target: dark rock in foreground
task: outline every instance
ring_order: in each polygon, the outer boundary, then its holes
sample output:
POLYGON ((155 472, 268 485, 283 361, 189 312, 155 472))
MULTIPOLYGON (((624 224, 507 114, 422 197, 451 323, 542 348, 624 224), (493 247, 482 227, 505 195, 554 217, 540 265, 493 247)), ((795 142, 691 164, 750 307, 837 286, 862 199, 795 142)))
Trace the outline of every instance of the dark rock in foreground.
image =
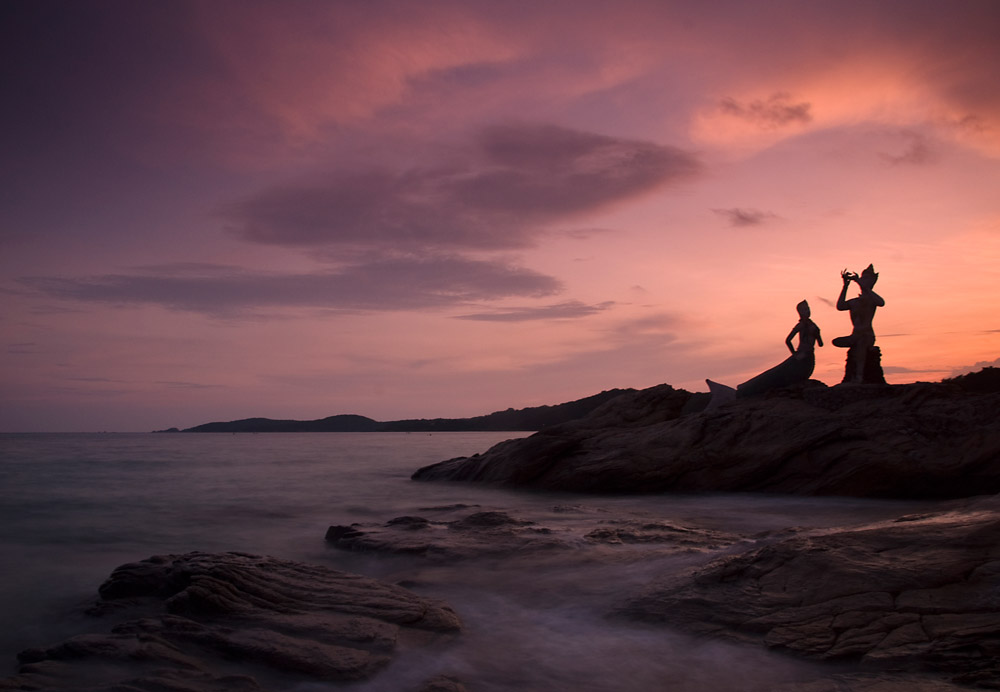
POLYGON ((628 603, 620 612, 634 619, 665 622, 696 633, 754 642, 806 657, 828 660, 852 660, 895 669, 928 670, 951 675, 956 682, 1000 690, 1000 498, 992 498, 967 510, 902 517, 892 522, 801 535, 718 560, 689 574, 671 576, 628 603))
POLYGON ((119 567, 100 588, 101 601, 93 612, 118 621, 109 634, 87 634, 74 637, 50 648, 22 651, 19 675, 0 681, 0 689, 147 690, 209 691, 265 689, 271 680, 351 681, 370 677, 387 664, 402 636, 415 641, 458 632, 461 623, 450 608, 388 583, 319 566, 237 553, 214 554, 194 553, 154 557, 119 567), (242 674, 231 675, 235 663, 242 674))
POLYGON ((775 391, 762 398, 739 400, 708 410, 698 411, 698 396, 663 385, 613 399, 584 419, 499 444, 482 455, 453 459, 417 470, 414 480, 457 480, 553 490, 610 493, 661 492, 758 492, 898 498, 947 498, 1000 493, 1000 393, 966 391, 956 384, 844 385, 831 388, 811 381, 804 386, 775 391))

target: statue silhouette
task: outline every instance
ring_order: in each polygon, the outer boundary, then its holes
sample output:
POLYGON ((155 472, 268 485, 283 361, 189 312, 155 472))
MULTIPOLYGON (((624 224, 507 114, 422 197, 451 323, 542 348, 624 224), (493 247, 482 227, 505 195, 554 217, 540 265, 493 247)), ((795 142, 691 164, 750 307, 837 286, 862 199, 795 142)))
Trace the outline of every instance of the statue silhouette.
POLYGON ((819 327, 810 319, 811 311, 807 301, 803 300, 796 307, 800 318, 786 338, 785 343, 792 355, 780 364, 737 386, 736 394, 739 398, 758 395, 775 388, 782 387, 808 380, 815 367, 814 345, 824 346, 819 327), (792 341, 798 335, 798 346, 793 348, 792 341))
POLYGON ((860 275, 846 270, 841 271, 843 286, 836 306, 839 311, 849 311, 853 327, 852 333, 848 336, 838 337, 832 341, 835 346, 848 349, 847 363, 843 382, 885 382, 880 363, 881 357, 880 351, 875 345, 875 335, 872 323, 877 308, 885 305, 884 299, 872 290, 879 276, 871 263, 860 275), (861 290, 860 295, 849 300, 845 298, 851 281, 856 282, 861 290))
POLYGON ((706 379, 712 397, 705 410, 714 408, 734 399, 756 396, 773 389, 787 386, 808 380, 815 368, 815 356, 814 349, 816 345, 824 346, 819 327, 811 319, 811 312, 807 301, 803 300, 796 306, 800 319, 785 339, 785 343, 791 353, 790 357, 778 365, 739 385, 737 389, 706 379), (793 348, 793 339, 798 334, 798 346, 793 348))

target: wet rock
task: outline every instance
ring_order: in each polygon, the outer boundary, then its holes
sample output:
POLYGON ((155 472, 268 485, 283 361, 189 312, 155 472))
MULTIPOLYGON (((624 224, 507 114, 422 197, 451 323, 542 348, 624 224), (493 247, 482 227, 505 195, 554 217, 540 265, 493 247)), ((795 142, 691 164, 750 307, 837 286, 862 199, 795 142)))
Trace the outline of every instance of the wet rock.
POLYGON ((426 518, 417 516, 404 516, 402 517, 398 517, 389 521, 388 525, 406 528, 412 530, 424 529, 430 527, 430 522, 426 518))
POLYGON ((740 535, 638 516, 609 519, 609 511, 558 505, 535 521, 519 518, 506 512, 463 507, 439 508, 434 517, 399 517, 383 523, 353 524, 349 527, 330 526, 326 540, 338 549, 398 554, 413 554, 444 561, 572 550, 593 546, 620 546, 626 544, 643 544, 653 547, 656 555, 680 552, 704 552, 718 549, 746 539, 740 535), (546 518, 559 520, 558 529, 542 525, 546 518), (578 515, 568 520, 569 513, 578 515))
POLYGON ((779 684, 769 692, 968 692, 969 687, 952 683, 933 675, 921 674, 902 674, 897 672, 893 674, 864 673, 840 674, 820 679, 779 684))
POLYGON ((454 480, 543 489, 598 493, 744 491, 898 498, 956 498, 1000 492, 1000 416, 1000 393, 969 392, 954 384, 872 385, 845 385, 829 388, 815 382, 693 413, 688 405, 691 395, 664 385, 613 399, 586 418, 539 432, 527 438, 506 441, 475 457, 453 459, 420 469, 412 475, 415 480, 454 480))
POLYGON ((424 683, 420 688, 418 692, 467 692, 467 688, 461 681, 456 678, 442 675, 431 679, 424 683))
POLYGON ((507 513, 499 511, 485 511, 472 514, 449 525, 449 528, 456 530, 465 530, 490 529, 502 527, 518 527, 532 525, 530 521, 519 520, 512 517, 507 513))
POLYGON ((325 539, 335 547, 344 550, 419 555, 439 559, 464 559, 510 553, 566 549, 568 545, 548 529, 530 521, 515 518, 502 511, 482 511, 468 512, 468 506, 437 508, 435 520, 417 516, 398 517, 381 524, 353 524, 349 527, 330 526, 325 539))
POLYGON ((596 543, 613 544, 669 544, 694 551, 713 550, 730 545, 740 540, 740 537, 728 533, 701 528, 687 527, 671 522, 663 521, 626 520, 612 520, 605 522, 585 535, 586 540, 596 543))
POLYGON ((634 619, 665 622, 697 633, 752 642, 810 658, 829 660, 850 660, 905 669, 939 671, 951 675, 956 682, 1000 688, 1000 499, 990 499, 963 509, 838 530, 807 533, 713 561, 701 569, 668 578, 627 603, 619 612, 634 619))
POLYGON ((257 678, 350 681, 371 677, 389 662, 402 635, 415 642, 458 633, 460 620, 448 606, 420 597, 400 587, 319 566, 239 553, 161 555, 119 567, 99 589, 101 599, 91 614, 113 616, 117 622, 108 633, 82 634, 48 648, 23 651, 19 657, 22 664, 17 676, 0 682, 0 689, 186 690, 262 690, 257 678), (234 676, 229 673, 234 663, 252 675, 234 676))

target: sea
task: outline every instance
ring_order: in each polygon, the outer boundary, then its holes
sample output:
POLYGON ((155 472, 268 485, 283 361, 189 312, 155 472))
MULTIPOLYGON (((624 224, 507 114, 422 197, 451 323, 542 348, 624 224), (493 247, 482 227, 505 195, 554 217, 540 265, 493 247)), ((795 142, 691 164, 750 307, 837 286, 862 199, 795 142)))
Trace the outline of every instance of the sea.
MULTIPOLYGON (((448 433, 102 434, 1 434, 0 447, 0 678, 16 673, 18 650, 49 645, 76 634, 101 628, 85 611, 97 598, 97 588, 117 566, 154 555, 198 551, 240 551, 314 563, 409 585, 417 593, 449 602, 465 625, 459 641, 441 651, 404 650, 374 679, 348 687, 363 692, 416 689, 421 681, 438 674, 452 675, 479 692, 507 690, 680 690, 766 690, 838 671, 786 657, 755 646, 694 638, 665 626, 641 625, 607 617, 615 605, 650 582, 713 558, 712 554, 635 555, 653 547, 630 545, 597 558, 583 549, 532 560, 515 554, 492 559, 433 563, 418 556, 390 556, 339 551, 323 540, 328 526, 385 521, 398 516, 418 515, 427 508, 462 504, 503 511, 561 532, 586 531, 594 516, 647 518, 752 536, 794 527, 811 530, 888 518, 927 509, 929 503, 741 494, 597 496, 512 490, 461 483, 411 481, 415 469, 446 459, 483 452, 496 443, 531 432, 448 433)), ((346 689, 342 686, 297 682, 287 688, 296 692, 346 689)))

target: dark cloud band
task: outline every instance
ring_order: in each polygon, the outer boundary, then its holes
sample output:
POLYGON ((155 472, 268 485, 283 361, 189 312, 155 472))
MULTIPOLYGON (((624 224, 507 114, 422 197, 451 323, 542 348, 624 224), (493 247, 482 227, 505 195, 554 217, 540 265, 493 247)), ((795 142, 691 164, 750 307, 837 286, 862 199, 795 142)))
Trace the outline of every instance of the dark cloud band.
POLYGON ((519 322, 540 320, 575 319, 585 317, 605 311, 613 306, 615 302, 606 302, 594 305, 590 305, 577 301, 569 301, 551 305, 536 307, 522 307, 510 309, 459 315, 455 319, 476 321, 519 322))
POLYGON ((731 98, 725 98, 720 103, 721 110, 727 114, 753 123, 764 129, 775 129, 784 127, 794 124, 805 124, 812 120, 811 106, 809 102, 792 103, 789 93, 777 93, 764 100, 756 100, 744 103, 731 98))
POLYGON ((740 208, 726 208, 724 209, 712 209, 713 212, 728 219, 731 226, 738 227, 745 227, 761 225, 770 219, 778 218, 773 212, 767 212, 754 209, 740 208))
POLYGON ((22 283, 50 297, 80 301, 122 305, 153 305, 214 315, 235 315, 276 308, 318 308, 351 311, 375 311, 432 309, 511 297, 544 297, 558 292, 562 286, 557 279, 531 270, 502 263, 451 257, 397 258, 347 266, 336 271, 296 274, 263 274, 220 267, 205 267, 199 274, 188 271, 110 275, 78 279, 36 277, 23 279, 22 283))
POLYGON ((690 153, 649 142, 624 139, 548 125, 511 124, 483 129, 470 152, 460 161, 400 171, 377 168, 362 170, 341 170, 296 183, 268 189, 221 210, 233 233, 248 241, 289 246, 348 245, 358 247, 386 246, 421 251, 499 250, 530 246, 548 223, 567 219, 619 202, 695 173, 700 165, 690 153))

